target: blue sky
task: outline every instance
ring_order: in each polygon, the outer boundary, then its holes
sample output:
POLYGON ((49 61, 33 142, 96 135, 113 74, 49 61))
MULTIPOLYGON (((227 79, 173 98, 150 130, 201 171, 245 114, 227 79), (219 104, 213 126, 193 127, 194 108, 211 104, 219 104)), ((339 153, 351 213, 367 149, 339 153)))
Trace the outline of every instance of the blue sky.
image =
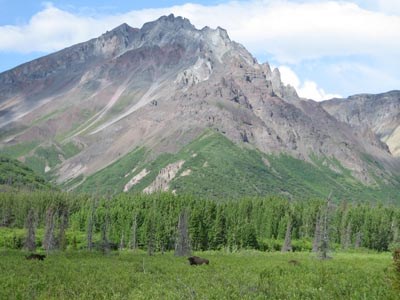
POLYGON ((268 61, 272 66, 280 68, 283 81, 295 86, 301 96, 321 100, 336 96, 346 96, 362 92, 377 93, 400 88, 400 0, 302 0, 194 1, 124 1, 120 0, 112 1, 46 1, 0 0, 0 72, 41 56, 92 38, 125 22, 134 27, 141 27, 144 22, 151 21, 162 15, 172 13, 186 17, 198 28, 205 26, 225 28, 232 39, 242 44, 261 62, 268 61))

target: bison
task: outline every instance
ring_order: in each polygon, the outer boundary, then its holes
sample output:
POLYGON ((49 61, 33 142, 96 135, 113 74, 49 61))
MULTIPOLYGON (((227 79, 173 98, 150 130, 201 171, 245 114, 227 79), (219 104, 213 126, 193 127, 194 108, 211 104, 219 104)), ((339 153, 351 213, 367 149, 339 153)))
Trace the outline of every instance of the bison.
POLYGON ((300 262, 296 260, 291 260, 289 261, 288 262, 288 263, 295 266, 300 265, 300 262))
POLYGON ((36 260, 34 259, 38 260, 43 261, 46 256, 47 255, 35 254, 31 254, 27 256, 26 255, 26 259, 31 260, 36 260))
POLYGON ((209 264, 209 260, 207 259, 201 258, 196 256, 192 256, 188 258, 190 266, 191 265, 200 265, 204 264, 208 265, 209 264))

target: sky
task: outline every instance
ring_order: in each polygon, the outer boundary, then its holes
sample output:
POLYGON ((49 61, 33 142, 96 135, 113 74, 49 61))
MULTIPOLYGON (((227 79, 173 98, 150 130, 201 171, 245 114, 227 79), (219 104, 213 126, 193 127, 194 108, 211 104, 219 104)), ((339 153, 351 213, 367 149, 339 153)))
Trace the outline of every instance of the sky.
POLYGON ((379 93, 400 88, 400 0, 264 0, 230 1, 226 0, 180 1, 149 0, 145 1, 101 0, 43 1, 9 0, 0 0, 0 73, 25 62, 98 36, 125 22, 133 27, 141 27, 145 22, 152 21, 163 15, 173 14, 187 18, 199 29, 205 26, 215 28, 219 26, 226 29, 231 39, 244 45, 260 63, 267 62, 273 67, 279 67, 283 81, 295 87, 300 96, 318 101, 335 97, 345 97, 359 93, 379 93))

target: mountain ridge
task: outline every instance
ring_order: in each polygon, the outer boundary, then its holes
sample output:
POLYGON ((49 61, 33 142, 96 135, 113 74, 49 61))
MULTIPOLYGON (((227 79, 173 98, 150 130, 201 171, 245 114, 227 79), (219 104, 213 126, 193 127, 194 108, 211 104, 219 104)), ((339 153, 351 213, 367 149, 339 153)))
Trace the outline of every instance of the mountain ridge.
MULTIPOLYGON (((3 132, 0 142, 0 149, 26 148, 16 157, 24 161, 34 161, 35 168, 61 184, 80 178, 86 178, 106 168, 138 147, 151 148, 151 153, 146 159, 150 161, 165 153, 175 154, 209 130, 218 132, 239 146, 272 155, 284 154, 315 165, 314 156, 329 160, 334 157, 362 185, 378 185, 377 175, 387 181, 399 171, 399 161, 390 154, 386 145, 373 132, 359 133, 350 125, 327 112, 323 104, 300 99, 293 88, 282 83, 278 69, 272 70, 267 63, 261 64, 241 45, 231 40, 224 29, 196 28, 186 19, 169 15, 145 24, 139 29, 123 24, 97 38, 71 47, 0 74, 0 128, 3 132), (51 161, 43 155, 46 151, 56 158, 51 161), (64 148, 74 148, 70 156, 64 148), (59 69, 53 70, 54 63, 59 69)), ((340 173, 341 169, 332 165, 332 169, 340 173)))

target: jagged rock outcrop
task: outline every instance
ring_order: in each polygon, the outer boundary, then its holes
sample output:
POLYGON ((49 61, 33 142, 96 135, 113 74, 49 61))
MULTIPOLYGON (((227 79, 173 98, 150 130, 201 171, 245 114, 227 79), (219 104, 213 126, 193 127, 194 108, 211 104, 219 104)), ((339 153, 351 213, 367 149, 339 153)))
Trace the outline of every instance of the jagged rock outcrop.
POLYGON ((169 183, 174 179, 178 172, 182 167, 185 162, 185 161, 182 160, 177 162, 169 164, 165 168, 161 169, 158 175, 154 181, 147 187, 142 191, 145 193, 153 193, 159 191, 168 191, 169 189, 169 183))

